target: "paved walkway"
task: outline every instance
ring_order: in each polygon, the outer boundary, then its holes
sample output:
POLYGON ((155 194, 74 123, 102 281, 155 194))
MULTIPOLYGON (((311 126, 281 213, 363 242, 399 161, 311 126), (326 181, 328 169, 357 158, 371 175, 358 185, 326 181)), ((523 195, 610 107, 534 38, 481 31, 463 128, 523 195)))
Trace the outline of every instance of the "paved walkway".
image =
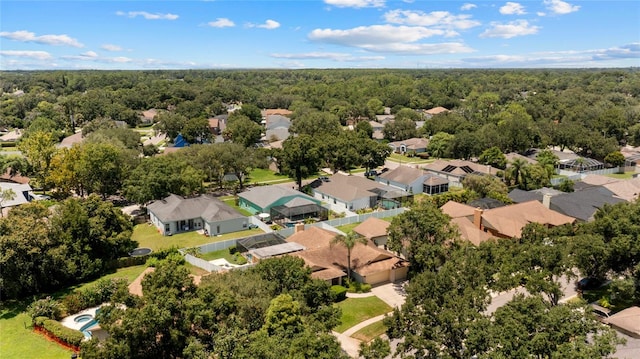
MULTIPOLYGON (((347 293, 347 298, 360 298, 376 296, 393 308, 399 307, 404 303, 406 294, 404 290, 406 282, 388 283, 374 287, 371 292, 365 293, 347 293)), ((341 344, 342 349, 352 358, 358 358, 361 341, 351 337, 354 333, 367 326, 376 322, 383 320, 385 316, 391 313, 391 312, 374 317, 361 322, 346 330, 342 333, 332 332, 341 344)))

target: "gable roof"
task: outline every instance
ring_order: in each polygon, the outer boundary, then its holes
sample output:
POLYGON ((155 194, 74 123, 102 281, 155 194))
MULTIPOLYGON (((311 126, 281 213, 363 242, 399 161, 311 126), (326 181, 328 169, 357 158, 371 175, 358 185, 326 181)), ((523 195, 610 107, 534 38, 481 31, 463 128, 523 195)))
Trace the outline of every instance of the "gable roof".
POLYGON ((378 176, 380 178, 386 180, 392 181, 398 183, 407 185, 411 184, 417 180, 421 177, 426 175, 425 171, 421 169, 401 165, 397 167, 378 176))
POLYGON ((443 107, 439 106, 438 106, 425 111, 424 111, 426 114, 433 115, 439 114, 445 112, 449 112, 449 110, 443 107))
POLYGON ((413 149, 411 150, 421 149, 425 149, 428 145, 429 140, 425 138, 411 138, 406 140, 390 142, 388 145, 395 148, 402 146, 400 145, 405 145, 407 149, 413 149))
POLYGON ((271 205, 283 197, 295 196, 301 199, 305 199, 310 202, 317 203, 318 201, 304 193, 291 188, 287 186, 275 185, 269 185, 267 186, 258 186, 250 188, 244 192, 238 194, 238 197, 242 198, 263 208, 265 208, 271 205))
POLYGON ((81 131, 77 132, 72 135, 65 137, 57 147, 60 148, 70 148, 75 144, 77 143, 81 143, 84 139, 81 131))
POLYGON ((457 226, 461 238, 467 240, 473 244, 477 246, 484 242, 494 237, 491 234, 483 231, 473 224, 473 222, 467 218, 463 217, 458 218, 454 218, 450 221, 457 226))
POLYGON ((330 246, 331 241, 339 234, 316 226, 310 226, 303 230, 295 233, 290 236, 285 240, 288 242, 294 242, 302 245, 308 249, 313 249, 326 247, 330 246))
POLYGON ((542 201, 545 194, 548 194, 552 196, 556 196, 565 193, 551 188, 544 187, 539 189, 528 191, 523 190, 516 188, 509 192, 508 196, 513 202, 518 203, 534 200, 542 201))
POLYGON ((292 114, 292 111, 291 111, 287 109, 266 109, 262 111, 262 116, 265 117, 269 116, 274 115, 288 116, 292 114))
POLYGON ((187 198, 173 194, 162 200, 155 201, 148 205, 147 209, 163 222, 191 219, 199 217, 208 222, 220 221, 246 217, 236 210, 218 199, 208 195, 201 195, 197 197, 187 198))
POLYGON ((386 236, 388 232, 387 232, 390 222, 374 217, 370 217, 361 223, 353 229, 353 231, 369 239, 377 237, 386 236))
POLYGON ((456 218, 472 216, 474 215, 476 208, 450 200, 442 206, 440 208, 443 213, 448 215, 452 218, 456 218))
POLYGON ((425 170, 446 175, 465 176, 471 173, 496 175, 500 170, 489 165, 484 165, 474 162, 463 160, 437 160, 429 164, 422 166, 425 170))
POLYGON ((576 192, 559 194, 551 199, 550 208, 564 214, 583 221, 588 221, 592 220, 595 213, 606 204, 615 204, 625 201, 602 192, 599 185, 576 192))
POLYGON ((530 223, 539 223, 543 225, 559 226, 560 225, 574 223, 576 219, 547 208, 538 201, 530 201, 512 205, 492 209, 484 211, 482 215, 483 226, 487 228, 491 228, 495 230, 499 233, 509 237, 520 237, 523 227, 530 223))
POLYGON ((350 202, 356 199, 367 197, 376 197, 379 195, 373 190, 394 191, 398 190, 360 176, 348 176, 337 173, 331 176, 328 181, 321 181, 314 191, 325 194, 345 202, 350 202))
POLYGON ((640 338, 640 307, 636 306, 632 306, 621 311, 611 316, 605 320, 605 322, 619 329, 627 334, 636 338, 640 338))

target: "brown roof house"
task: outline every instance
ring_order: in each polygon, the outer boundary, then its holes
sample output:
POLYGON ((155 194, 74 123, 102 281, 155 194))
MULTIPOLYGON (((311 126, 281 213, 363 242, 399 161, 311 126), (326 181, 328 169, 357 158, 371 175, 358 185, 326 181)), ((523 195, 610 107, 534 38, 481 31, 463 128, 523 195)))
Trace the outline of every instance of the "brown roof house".
POLYGON ((201 195, 197 197, 187 198, 173 194, 162 200, 155 201, 147 206, 151 221, 163 235, 170 235, 178 233, 197 230, 201 230, 206 234, 211 235, 215 235, 240 231, 248 229, 249 219, 233 208, 216 198, 208 195, 201 195))
POLYGON ((582 179, 582 183, 595 186, 602 186, 610 191, 617 197, 630 202, 635 201, 638 197, 640 193, 640 178, 622 179, 618 179, 600 175, 587 175, 582 179))
POLYGON ((449 112, 449 110, 443 107, 438 106, 440 107, 435 107, 428 110, 425 110, 424 112, 427 118, 428 119, 436 115, 443 113, 449 112))
POLYGON ((414 154, 426 152, 429 140, 425 138, 410 138, 410 139, 399 141, 391 142, 388 144, 392 149, 393 152, 404 154, 414 154))
POLYGON ((636 338, 640 338, 640 307, 636 306, 632 306, 617 313, 604 320, 604 322, 610 325, 615 329, 629 336, 636 338))
MULTIPOLYGON (((290 254, 302 258, 308 266, 312 267, 312 277, 325 280, 334 284, 339 284, 345 275, 348 267, 347 260, 347 250, 342 244, 331 244, 337 234, 328 230, 317 227, 311 227, 307 229, 302 228, 296 233, 287 238, 287 242, 298 243, 307 248, 301 251, 290 254)), ((387 282, 392 282, 405 279, 407 274, 407 262, 401 258, 385 250, 376 247, 371 241, 368 245, 358 244, 351 251, 351 266, 353 278, 359 282, 374 285, 387 282)))
POLYGON ((376 182, 397 188, 412 194, 424 193, 433 194, 437 194, 447 192, 449 183, 447 179, 425 171, 421 169, 407 166, 399 166, 394 169, 381 174, 375 178, 376 182))
POLYGON ((422 168, 428 172, 441 176, 449 180, 449 185, 453 187, 462 187, 462 180, 469 174, 481 174, 479 175, 487 174, 495 176, 500 170, 489 165, 485 165, 470 161, 462 160, 437 160, 429 164, 422 166, 422 168))
POLYGON ((354 228, 353 231, 361 236, 366 238, 372 241, 376 246, 385 248, 386 250, 386 245, 388 237, 388 229, 390 222, 374 217, 370 217, 364 221, 354 228))
POLYGON ((528 223, 538 223, 546 226, 551 227, 574 223, 575 219, 545 207, 542 203, 535 200, 516 204, 485 210, 458 203, 451 201, 442 206, 441 210, 453 219, 458 219, 454 222, 459 226, 463 238, 479 243, 491 237, 508 238, 518 238, 522 235, 522 230, 528 223), (489 237, 476 233, 478 231, 486 232, 489 237), (477 229, 472 231, 472 229, 469 224, 470 223, 477 229))

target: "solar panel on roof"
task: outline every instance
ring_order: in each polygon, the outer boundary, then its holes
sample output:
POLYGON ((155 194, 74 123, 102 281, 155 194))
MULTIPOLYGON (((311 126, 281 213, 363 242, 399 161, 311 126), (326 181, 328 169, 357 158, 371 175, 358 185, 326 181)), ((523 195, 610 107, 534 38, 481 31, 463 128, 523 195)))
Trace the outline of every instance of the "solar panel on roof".
POLYGON ((463 167, 459 167, 466 173, 472 173, 475 171, 468 166, 461 166, 463 167))
POLYGON ((448 165, 441 171, 449 173, 453 171, 454 169, 455 171, 456 166, 448 165))

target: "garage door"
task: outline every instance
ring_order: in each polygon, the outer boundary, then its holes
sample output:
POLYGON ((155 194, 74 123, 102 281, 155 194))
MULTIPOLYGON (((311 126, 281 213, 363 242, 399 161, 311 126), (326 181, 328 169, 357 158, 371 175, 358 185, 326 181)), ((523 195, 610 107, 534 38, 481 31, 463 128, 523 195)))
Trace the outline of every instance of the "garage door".
POLYGON ((372 285, 380 284, 381 283, 388 282, 389 280, 390 270, 380 272, 371 274, 366 277, 366 282, 372 285))

